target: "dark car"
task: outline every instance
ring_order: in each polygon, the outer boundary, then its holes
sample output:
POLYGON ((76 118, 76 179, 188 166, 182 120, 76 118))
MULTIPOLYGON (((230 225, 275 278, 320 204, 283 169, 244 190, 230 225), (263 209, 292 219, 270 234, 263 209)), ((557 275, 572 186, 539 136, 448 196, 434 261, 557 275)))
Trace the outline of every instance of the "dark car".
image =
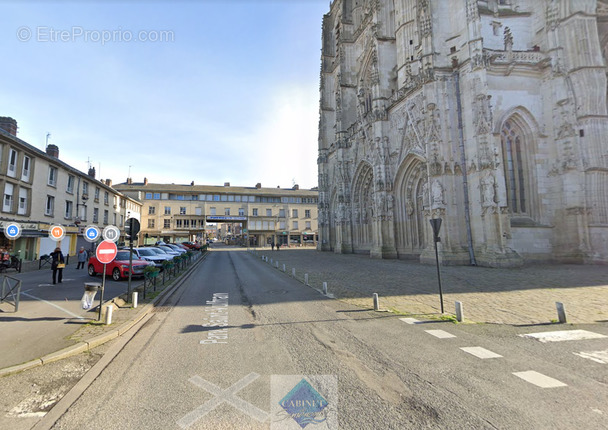
MULTIPOLYGON (((116 257, 111 263, 106 264, 106 275, 111 275, 114 281, 118 281, 122 278, 127 278, 129 275, 129 258, 130 251, 118 250, 116 257)), ((145 267, 152 263, 138 258, 137 255, 133 254, 132 259, 132 276, 143 276, 145 267)), ((88 275, 93 276, 103 273, 103 263, 99 262, 94 254, 89 258, 88 271, 88 275)))

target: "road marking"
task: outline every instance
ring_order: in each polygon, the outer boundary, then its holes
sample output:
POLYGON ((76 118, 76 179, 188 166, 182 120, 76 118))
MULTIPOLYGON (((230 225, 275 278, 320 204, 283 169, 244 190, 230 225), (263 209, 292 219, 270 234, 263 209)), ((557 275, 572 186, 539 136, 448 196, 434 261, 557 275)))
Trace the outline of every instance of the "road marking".
POLYGON ((413 318, 398 318, 402 321, 408 324, 419 324, 422 322, 418 320, 413 318))
POLYGON ((225 390, 223 390, 217 386, 205 380, 198 375, 190 378, 190 382, 214 395, 215 397, 184 416, 176 423, 183 429, 188 428, 205 415, 220 405, 225 402, 248 415, 261 422, 267 421, 268 413, 245 401, 235 396, 235 394, 257 379, 260 375, 252 372, 225 390))
POLYGON ((484 348, 480 347, 461 347, 460 349, 464 351, 481 359, 498 358, 502 357, 502 356, 484 348))
POLYGON ((525 334, 520 334, 519 337, 529 338, 533 338, 543 343, 573 340, 581 340, 603 338, 608 337, 604 335, 584 330, 565 330, 561 331, 544 332, 525 334))
POLYGON ((577 352, 572 353, 583 358, 589 359, 598 363, 603 364, 608 364, 608 348, 607 350, 599 351, 582 352, 576 353, 577 352))
POLYGON ((41 301, 54 307, 78 319, 85 319, 85 318, 63 308, 53 303, 35 296, 29 294, 24 292, 20 293, 31 298, 41 301))
POLYGON ((448 338, 455 338, 456 336, 449 333, 445 331, 441 330, 425 330, 428 334, 432 334, 431 335, 441 339, 448 338))
POLYGON ((513 372, 514 375, 522 379, 539 387, 544 388, 551 388, 567 386, 568 385, 553 378, 547 376, 535 371, 526 371, 522 372, 513 372))

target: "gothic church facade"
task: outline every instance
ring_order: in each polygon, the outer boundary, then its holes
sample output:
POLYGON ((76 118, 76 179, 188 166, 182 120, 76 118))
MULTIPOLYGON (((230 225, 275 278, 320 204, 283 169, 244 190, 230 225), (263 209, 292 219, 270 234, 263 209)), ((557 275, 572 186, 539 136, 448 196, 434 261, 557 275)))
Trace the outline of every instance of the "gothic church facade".
POLYGON ((469 264, 505 268, 535 261, 586 263, 608 263, 608 126, 607 103, 608 0, 334 0, 323 20, 319 139, 319 249, 339 253, 368 253, 373 258, 402 258, 434 263, 434 237, 429 219, 441 218, 439 253, 443 264, 469 264))

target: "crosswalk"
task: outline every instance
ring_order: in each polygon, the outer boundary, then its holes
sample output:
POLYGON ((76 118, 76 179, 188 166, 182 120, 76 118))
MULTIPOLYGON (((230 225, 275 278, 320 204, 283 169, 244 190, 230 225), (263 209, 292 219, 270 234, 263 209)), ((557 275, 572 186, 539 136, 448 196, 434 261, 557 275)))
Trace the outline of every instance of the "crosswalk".
MULTIPOLYGON (((543 343, 589 340, 596 340, 608 338, 606 335, 585 330, 567 330, 540 332, 520 334, 518 336, 543 343)), ((511 373, 520 379, 543 389, 554 388, 567 387, 567 384, 559 380, 531 369, 522 371, 514 372, 511 373)), ((458 348, 462 351, 482 360, 503 358, 503 356, 497 353, 480 346, 467 346, 458 348)), ((581 358, 587 359, 602 364, 608 364, 608 349, 604 350, 574 352, 573 354, 581 358)), ((455 339, 457 336, 445 330, 431 329, 423 330, 428 334, 438 339, 455 339)), ((398 318, 403 322, 410 325, 426 324, 432 321, 422 321, 409 317, 407 318, 398 318)))

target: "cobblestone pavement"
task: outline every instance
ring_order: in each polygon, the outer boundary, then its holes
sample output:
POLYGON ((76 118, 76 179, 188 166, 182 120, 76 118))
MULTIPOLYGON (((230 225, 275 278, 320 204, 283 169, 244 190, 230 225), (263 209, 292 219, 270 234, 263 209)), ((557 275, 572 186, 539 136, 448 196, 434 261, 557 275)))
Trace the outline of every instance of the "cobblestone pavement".
MULTIPOLYGON (((608 267, 596 265, 553 265, 544 264, 526 266, 522 268, 504 269, 464 266, 440 266, 445 314, 455 314, 455 301, 460 301, 463 305, 465 321, 471 322, 522 325, 554 322, 558 319, 555 302, 563 302, 570 323, 608 322, 608 267)), ((336 298, 363 308, 373 308, 372 293, 379 293, 381 308, 409 314, 433 317, 440 317, 440 303, 436 265, 423 265, 414 261, 370 259, 367 255, 350 254, 344 255, 310 249, 284 249, 272 251, 268 248, 257 248, 258 259, 265 255, 275 268, 278 261, 281 272, 285 263, 286 275, 291 275, 292 269, 296 268, 296 278, 303 282, 306 273, 311 287, 321 290, 323 282, 328 282, 328 292, 336 298)))

